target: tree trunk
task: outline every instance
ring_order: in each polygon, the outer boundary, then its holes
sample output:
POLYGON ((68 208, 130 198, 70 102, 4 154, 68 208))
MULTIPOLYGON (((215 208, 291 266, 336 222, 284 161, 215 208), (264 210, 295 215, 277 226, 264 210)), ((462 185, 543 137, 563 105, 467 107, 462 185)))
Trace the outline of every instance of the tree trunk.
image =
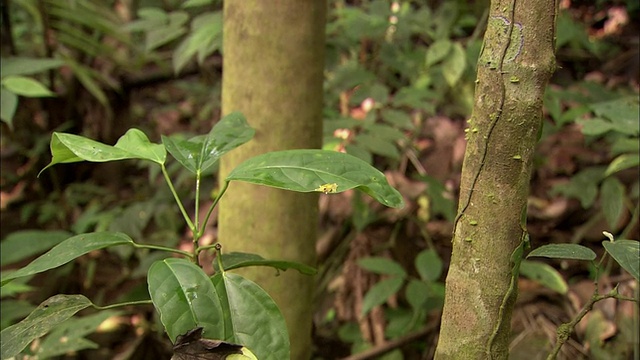
MULTIPOLYGON (((224 2, 224 43, 222 106, 224 112, 241 111, 256 130, 255 139, 222 157, 219 179, 224 179, 231 170, 246 159, 270 151, 300 148, 320 148, 322 138, 322 113, 326 2, 311 0, 244 0, 224 2)), ((317 210, 317 195, 290 192, 232 181, 220 204, 219 221, 219 236, 223 252, 238 251, 256 253, 266 258, 292 260, 315 266, 315 243, 318 217, 317 210)), ((242 274, 255 281, 271 295, 279 306, 287 321, 291 343, 291 359, 309 359, 311 348, 312 302, 314 279, 291 270, 277 276, 275 270, 264 268, 252 268, 242 274)))
POLYGON ((522 249, 527 239, 525 217, 530 176, 534 151, 541 125, 543 96, 548 80, 555 69, 554 46, 556 6, 553 1, 492 0, 482 53, 479 58, 475 102, 467 133, 468 143, 463 166, 459 207, 454 226, 452 258, 446 282, 446 295, 436 359, 508 359, 511 315, 517 295, 517 270, 522 249))

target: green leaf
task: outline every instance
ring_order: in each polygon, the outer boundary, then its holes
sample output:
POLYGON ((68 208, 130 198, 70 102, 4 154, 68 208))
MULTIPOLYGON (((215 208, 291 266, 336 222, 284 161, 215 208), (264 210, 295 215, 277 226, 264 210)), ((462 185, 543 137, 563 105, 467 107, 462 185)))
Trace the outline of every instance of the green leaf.
POLYGON ((168 14, 168 16, 164 18, 165 22, 164 26, 153 28, 146 33, 145 46, 145 50, 149 52, 178 38, 187 32, 185 25, 189 18, 189 16, 186 12, 180 11, 175 11, 168 14))
POLYGON ((640 117, 640 108, 637 96, 625 97, 609 101, 600 102, 590 105, 590 107, 598 117, 605 117, 611 121, 612 128, 616 131, 627 135, 636 136, 640 133, 640 129, 638 126, 638 120, 640 117))
POLYGON ((636 167, 640 165, 640 154, 624 154, 615 158, 610 164, 607 168, 605 172, 605 177, 615 173, 629 168, 636 167))
POLYGON ((450 53, 453 43, 447 39, 438 40, 431 44, 428 49, 426 55, 426 62, 427 68, 439 62, 444 59, 450 53))
POLYGON ((10 234, 0 243, 0 265, 4 266, 41 253, 50 249, 64 240, 69 238, 72 234, 64 231, 21 230, 10 234))
POLYGON ((584 246, 577 244, 548 244, 535 249, 528 254, 526 258, 535 257, 543 257, 561 259, 586 260, 590 261, 596 259, 596 254, 590 249, 584 246))
MULTIPOLYGON (((0 302, 0 330, 3 330, 13 324, 18 320, 24 319, 27 316, 34 310, 36 306, 25 300, 19 300, 11 299, 7 298, 3 293, 2 295, 3 298, 0 302)), ((5 287, 9 287, 7 286, 2 288, 3 291, 5 287)), ((19 281, 15 281, 16 283, 19 281)))
POLYGON ((104 162, 128 159, 134 159, 149 160, 162 165, 166 159, 166 152, 163 146, 159 144, 154 144, 150 142, 144 133, 137 129, 129 129, 118 141, 115 146, 108 145, 77 135, 54 132, 52 136, 50 147, 52 156, 52 160, 41 172, 54 165, 60 163, 67 163, 83 161, 98 162, 104 162))
POLYGON ((553 195, 558 194, 579 199, 583 208, 586 209, 590 208, 597 196, 598 190, 598 185, 604 176, 604 169, 601 167, 589 167, 572 176, 571 180, 567 183, 555 185, 551 191, 553 195))
POLYGON ((0 88, 0 119, 4 122, 11 128, 13 128, 13 117, 15 114, 18 104, 18 96, 12 92, 9 91, 3 87, 4 88, 0 88))
POLYGON ((361 133, 356 137, 355 142, 363 147, 372 153, 388 157, 396 160, 400 158, 400 154, 394 142, 388 140, 371 134, 361 133))
POLYGON ((411 118, 407 113, 402 111, 390 109, 383 109, 381 112, 381 116, 384 121, 399 128, 403 129, 410 130, 414 128, 411 118))
POLYGON ((94 70, 80 63, 76 62, 73 58, 70 57, 65 59, 65 64, 70 68, 77 79, 87 91, 93 95, 96 100, 98 100, 101 105, 106 106, 110 105, 106 94, 97 80, 101 75, 94 70))
POLYGON ((73 317, 68 319, 54 328, 48 336, 43 340, 38 349, 38 357, 43 359, 62 355, 84 349, 97 349, 99 345, 83 337, 96 331, 100 324, 109 318, 121 314, 116 311, 105 310, 88 316, 80 318, 73 317))
POLYGON ((219 339, 224 339, 223 311, 216 290, 205 272, 195 264, 184 259, 168 258, 156 262, 150 267, 147 280, 152 302, 160 314, 161 320, 172 342, 175 342, 177 337, 197 327, 203 327, 206 338, 219 339))
POLYGON ((168 21, 168 14, 162 9, 154 7, 145 7, 139 9, 137 13, 139 19, 127 23, 123 28, 127 31, 134 32, 138 32, 143 31, 147 32, 155 28, 161 27, 165 25, 168 21))
MULTIPOLYGON (((294 269, 305 275, 314 275, 318 272, 316 269, 304 264, 295 262, 280 260, 268 260, 256 254, 237 252, 232 252, 230 253, 222 254, 222 261, 225 271, 250 266, 263 266, 272 267, 278 270, 285 271, 289 269, 294 269)), ((217 261, 214 261, 214 267, 216 271, 220 271, 217 261)))
POLYGON ((523 260, 520 265, 520 274, 543 285, 544 286, 561 294, 566 294, 568 290, 568 286, 561 274, 549 265, 541 262, 523 260))
POLYGON ((626 153, 637 153, 640 148, 640 138, 633 138, 619 137, 614 140, 611 146, 611 155, 618 155, 626 153))
MULTIPOLYGON (((21 294, 29 292, 33 292, 36 288, 32 286, 28 285, 28 283, 32 278, 32 276, 28 276, 15 279, 3 285, 0 289, 0 298, 7 298, 12 297, 14 298, 21 294)), ((15 270, 6 270, 5 274, 8 274, 17 271, 15 270)))
POLYGON ((12 57, 5 57, 0 62, 0 72, 3 77, 19 75, 31 75, 39 73, 62 66, 64 63, 61 59, 45 58, 12 57))
POLYGON ((399 192, 389 185, 384 174, 362 160, 350 155, 337 152, 321 150, 286 150, 263 154, 249 159, 242 163, 229 174, 225 181, 237 180, 289 190, 301 192, 308 192, 317 191, 322 185, 331 184, 337 184, 336 192, 342 192, 350 189, 357 188, 365 192, 384 205, 399 208, 404 205, 403 199, 399 192))
POLYGON ((207 12, 194 18, 191 25, 191 31, 188 35, 175 50, 173 54, 173 62, 174 72, 178 73, 196 53, 198 56, 198 63, 202 64, 207 56, 217 49, 221 48, 222 44, 222 11, 215 12, 207 12))
POLYGON ((426 190, 428 197, 431 214, 436 215, 441 215, 449 221, 453 222, 456 215, 456 205, 452 198, 449 191, 441 181, 433 177, 425 175, 416 177, 428 185, 426 190))
POLYGON ((33 340, 41 337, 72 316, 79 311, 84 309, 92 305, 91 301, 82 295, 55 295, 42 303, 26 318, 20 322, 5 329, 0 332, 0 338, 2 338, 1 354, 0 359, 8 359, 14 357, 28 345, 33 340))
POLYGON ((617 261, 619 265, 627 271, 638 281, 640 281, 640 242, 635 240, 617 240, 613 241, 605 240, 602 243, 606 251, 617 261))
POLYGON ((1 82, 4 87, 11 92, 18 95, 28 97, 50 97, 56 95, 48 89, 41 83, 34 79, 22 76, 7 76, 3 77, 1 82))
POLYGON ((581 126, 581 130, 584 135, 594 136, 598 136, 602 135, 606 133, 614 128, 611 122, 601 118, 592 118, 590 119, 577 119, 575 122, 581 126))
POLYGON ((363 129, 367 131, 369 134, 378 138, 393 142, 400 140, 406 139, 406 134, 399 130, 391 126, 385 124, 369 123, 363 125, 363 129))
POLYGON ((96 233, 80 234, 63 241, 54 247, 49 251, 36 259, 26 266, 16 271, 3 276, 1 280, 2 285, 10 280, 43 272, 63 265, 83 255, 92 251, 118 245, 133 244, 132 239, 124 233, 102 232, 94 232, 96 233))
POLYGON ((370 165, 373 161, 372 155, 368 150, 357 144, 346 144, 345 149, 346 153, 356 157, 361 160, 370 165))
POLYGON ((435 250, 427 249, 422 251, 416 256, 415 261, 415 266, 418 273, 423 280, 431 282, 436 281, 439 279, 442 273, 443 265, 442 261, 435 250))
POLYGON ((268 294, 255 283, 236 274, 225 272, 216 274, 211 280, 217 290, 218 295, 226 294, 220 299, 225 307, 228 305, 227 318, 230 322, 231 334, 225 334, 225 341, 241 344, 250 349, 259 360, 278 360, 290 358, 290 344, 285 321, 278 307, 268 294))
POLYGON ((203 172, 211 167, 226 153, 249 141, 255 135, 255 130, 250 127, 242 113, 234 112, 227 115, 218 122, 212 129, 207 136, 198 136, 188 140, 181 140, 171 137, 162 137, 163 143, 167 151, 187 169, 194 173, 203 172))
POLYGON ((435 113, 435 107, 432 100, 437 96, 437 94, 427 89, 421 89, 409 86, 405 86, 396 92, 393 98, 393 104, 398 107, 408 107, 423 110, 428 113, 435 113))
POLYGON ((362 258, 358 260, 358 265, 364 269, 378 274, 395 275, 405 278, 407 276, 406 272, 401 265, 394 261, 387 258, 379 257, 368 257, 366 258, 362 258))
POLYGON ((442 72, 445 79, 450 87, 452 87, 456 85, 460 79, 464 72, 466 67, 466 56, 465 52, 460 43, 456 42, 453 46, 451 53, 445 60, 442 65, 443 67, 442 72))
POLYGON ((214 0, 186 0, 181 6, 181 8, 187 8, 203 6, 210 5, 214 4, 214 0))
POLYGON ((131 159, 138 159, 149 160, 158 164, 164 164, 166 157, 166 151, 163 145, 151 143, 146 135, 138 129, 132 128, 127 131, 117 142, 114 147, 127 151, 132 155, 131 159))
POLYGON ((407 301, 414 311, 420 310, 427 302, 429 296, 430 290, 429 284, 419 280, 411 279, 407 285, 405 292, 405 294, 407 301))
POLYGON ((34 310, 35 306, 25 300, 21 300, 3 299, 0 304, 0 329, 4 329, 15 322, 17 320, 22 319, 28 315, 34 310))
POLYGON ((602 203, 602 209, 608 224, 611 229, 617 229, 619 220, 624 210, 625 192, 624 186, 616 177, 608 177, 602 182, 600 196, 602 203))
POLYGON ((371 309, 386 302, 388 298, 399 291, 402 286, 404 279, 400 277, 390 277, 392 278, 385 279, 377 283, 368 291, 363 300, 361 314, 361 316, 365 316, 371 309))

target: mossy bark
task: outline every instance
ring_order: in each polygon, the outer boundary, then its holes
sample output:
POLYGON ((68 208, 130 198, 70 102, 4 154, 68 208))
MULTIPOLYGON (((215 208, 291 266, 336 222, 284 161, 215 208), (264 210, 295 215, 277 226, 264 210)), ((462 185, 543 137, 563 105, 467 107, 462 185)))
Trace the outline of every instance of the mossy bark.
POLYGON ((459 206, 454 228, 452 258, 446 281, 446 295, 436 359, 508 359, 511 315, 517 295, 517 281, 512 281, 513 262, 510 256, 523 240, 523 225, 521 219, 526 208, 534 151, 541 125, 543 95, 549 79, 555 68, 554 46, 556 5, 553 0, 493 0, 491 4, 489 19, 482 52, 479 58, 474 109, 467 132, 468 142, 463 166, 459 206))
MULTIPOLYGON (((311 0, 283 0, 277 1, 244 0, 224 2, 224 53, 222 103, 223 112, 241 111, 256 130, 255 139, 221 158, 220 179, 224 179, 231 170, 246 159, 270 151, 300 148, 320 148, 322 136, 322 111, 326 2, 311 0)), ((317 209, 317 195, 290 192, 233 181, 220 203, 219 220, 219 237, 223 252, 238 251, 256 253, 266 258, 292 260, 315 266, 315 244, 318 218, 317 209)), ((271 295, 279 306, 287 322, 291 341, 292 359, 309 359, 311 348, 312 298, 314 279, 291 270, 277 275, 275 270, 268 268, 246 269, 242 274, 255 281, 271 295)))

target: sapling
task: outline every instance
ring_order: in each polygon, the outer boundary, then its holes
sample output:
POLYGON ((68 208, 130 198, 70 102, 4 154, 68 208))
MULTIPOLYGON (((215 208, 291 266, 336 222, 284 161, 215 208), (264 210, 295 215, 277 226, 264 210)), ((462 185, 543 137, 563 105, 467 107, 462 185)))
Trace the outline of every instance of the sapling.
POLYGON ((150 299, 99 306, 83 295, 55 295, 41 304, 23 320, 2 330, 1 359, 10 359, 24 351, 33 352, 41 358, 47 357, 46 353, 24 349, 34 340, 44 336, 82 310, 91 307, 98 310, 120 308, 125 306, 153 304, 169 338, 174 345, 174 359, 180 360, 205 354, 211 358, 280 360, 289 358, 289 338, 283 316, 271 297, 257 284, 229 270, 247 266, 267 266, 282 270, 293 269, 311 276, 316 270, 311 266, 290 261, 265 259, 256 254, 236 253, 222 254, 221 244, 201 245, 200 241, 214 209, 232 181, 241 181, 298 192, 338 193, 353 189, 361 190, 386 206, 403 207, 403 198, 387 181, 382 173, 367 163, 351 155, 326 150, 287 150, 268 153, 245 160, 226 177, 203 219, 199 219, 200 186, 203 174, 217 163, 221 156, 251 139, 255 132, 240 113, 231 113, 219 121, 208 134, 187 140, 163 136, 162 143, 152 143, 142 131, 131 128, 112 146, 77 135, 54 132, 51 141, 52 161, 42 171, 57 164, 83 161, 104 162, 130 159, 146 161, 158 166, 193 237, 193 249, 188 251, 152 244, 136 243, 129 235, 118 232, 95 232, 71 236, 22 268, 2 273, 1 282, 2 287, 13 280, 37 274, 64 265, 91 251, 122 245, 165 252, 174 256, 155 261, 148 270, 147 280, 150 299), (165 167, 167 152, 195 176, 195 211, 192 219, 188 214, 165 167), (217 252, 214 274, 206 274, 199 263, 199 256, 204 250, 217 252))

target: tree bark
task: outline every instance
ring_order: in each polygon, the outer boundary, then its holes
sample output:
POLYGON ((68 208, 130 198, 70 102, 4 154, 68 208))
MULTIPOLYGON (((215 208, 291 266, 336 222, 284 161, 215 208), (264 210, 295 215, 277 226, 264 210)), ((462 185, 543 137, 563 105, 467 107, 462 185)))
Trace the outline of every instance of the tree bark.
MULTIPOLYGON (((241 111, 256 130, 255 139, 221 158, 220 179, 224 179, 231 170, 246 159, 270 151, 300 148, 320 148, 322 138, 322 111, 326 2, 313 0, 244 0, 224 2, 224 17, 223 42, 224 46, 222 100, 223 113, 241 111)), ((232 181, 220 204, 219 219, 219 236, 223 252, 238 251, 256 253, 269 259, 285 259, 315 265, 315 244, 318 218, 317 209, 317 194, 302 194, 232 181)), ((314 279, 290 270, 277 276, 275 270, 264 268, 252 268, 241 273, 263 287, 275 299, 287 321, 291 343, 291 359, 309 359, 311 351, 312 299, 314 279)))
POLYGON ((554 46, 556 5, 552 0, 492 0, 482 53, 479 58, 474 110, 469 122, 467 133, 468 142, 463 166, 459 207, 454 226, 452 259, 446 281, 446 295, 436 359, 508 359, 511 315, 517 295, 518 250, 522 250, 526 239, 526 224, 521 220, 525 216, 532 162, 542 118, 542 101, 546 85, 555 68, 554 46))

